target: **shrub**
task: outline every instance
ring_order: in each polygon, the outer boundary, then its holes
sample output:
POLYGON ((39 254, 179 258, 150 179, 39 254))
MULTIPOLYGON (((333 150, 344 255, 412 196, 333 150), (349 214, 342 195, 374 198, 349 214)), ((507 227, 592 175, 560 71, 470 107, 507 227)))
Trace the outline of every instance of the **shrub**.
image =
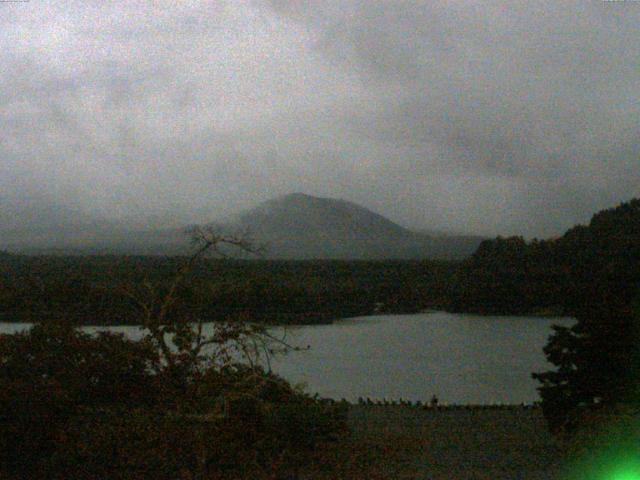
POLYGON ((0 477, 40 479, 73 478, 82 480, 107 479, 136 479, 245 478, 289 472, 301 466, 318 446, 336 440, 345 430, 344 414, 336 408, 321 404, 298 391, 284 380, 259 368, 239 364, 215 365, 195 370, 165 370, 159 362, 159 352, 146 341, 132 341, 115 334, 87 335, 69 325, 34 326, 29 332, 0 336, 0 412, 6 412, 0 422, 0 477))
POLYGON ((144 342, 132 342, 119 335, 103 333, 96 337, 82 333, 65 324, 37 325, 27 332, 0 336, 0 411, 2 415, 0 423, 0 461, 10 470, 36 470, 41 460, 55 450, 57 433, 79 409, 105 407, 112 405, 142 405, 157 401, 158 387, 150 369, 156 357, 144 342))

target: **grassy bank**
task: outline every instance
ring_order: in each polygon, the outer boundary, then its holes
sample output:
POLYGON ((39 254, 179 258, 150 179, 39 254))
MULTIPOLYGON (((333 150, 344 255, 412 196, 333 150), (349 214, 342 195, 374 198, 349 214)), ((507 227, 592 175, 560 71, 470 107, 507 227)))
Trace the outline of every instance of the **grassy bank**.
POLYGON ((383 478, 412 479, 522 479, 540 480, 556 478, 559 459, 553 439, 547 431, 540 409, 509 408, 491 409, 484 408, 464 409, 418 409, 406 407, 375 407, 353 406, 349 413, 349 422, 354 436, 376 452, 384 453, 384 457, 377 460, 381 471, 386 472, 383 478))

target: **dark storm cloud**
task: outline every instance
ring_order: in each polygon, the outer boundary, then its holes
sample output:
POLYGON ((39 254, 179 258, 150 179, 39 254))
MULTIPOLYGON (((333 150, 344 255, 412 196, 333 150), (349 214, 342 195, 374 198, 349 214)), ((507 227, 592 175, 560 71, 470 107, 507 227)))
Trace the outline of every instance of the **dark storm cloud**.
POLYGON ((316 2, 256 1, 242 2, 123 2, 107 5, 95 2, 0 4, 0 63, 3 73, 0 83, 0 186, 7 195, 19 195, 25 188, 45 192, 55 200, 115 217, 176 211, 186 218, 215 218, 278 194, 294 191, 351 199, 414 227, 493 234, 553 235, 588 217, 593 211, 640 194, 640 74, 640 5, 633 2, 449 2, 367 1, 316 2))

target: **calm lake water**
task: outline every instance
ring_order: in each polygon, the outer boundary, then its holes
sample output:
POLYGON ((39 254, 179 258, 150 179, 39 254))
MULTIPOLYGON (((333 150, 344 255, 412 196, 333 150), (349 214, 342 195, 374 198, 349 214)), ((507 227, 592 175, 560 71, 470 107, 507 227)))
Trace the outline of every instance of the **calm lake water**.
MULTIPOLYGON (((572 320, 528 317, 489 317, 432 312, 412 315, 382 315, 342 320, 329 325, 288 327, 286 340, 295 345, 312 347, 307 351, 293 352, 272 361, 273 370, 294 383, 304 383, 308 392, 336 399, 345 398, 353 402, 359 397, 417 400, 426 401, 435 393, 443 403, 475 404, 498 403, 528 403, 538 400, 537 383, 531 379, 531 372, 549 369, 542 350, 551 332, 551 324, 571 325, 572 320)), ((0 333, 14 332, 29 327, 22 324, 0 323, 0 333)), ((110 329, 136 338, 141 334, 138 327, 115 327, 110 329)))

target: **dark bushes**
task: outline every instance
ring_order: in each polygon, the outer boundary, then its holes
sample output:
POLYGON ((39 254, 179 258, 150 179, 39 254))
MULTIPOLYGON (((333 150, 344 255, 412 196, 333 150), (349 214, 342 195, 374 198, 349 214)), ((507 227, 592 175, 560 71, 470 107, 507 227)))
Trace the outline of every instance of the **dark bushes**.
POLYGON ((318 446, 335 440, 344 433, 344 415, 334 407, 322 405, 292 388, 287 382, 260 369, 241 365, 212 366, 183 373, 182 382, 175 382, 176 371, 168 372, 160 362, 158 352, 146 341, 132 341, 115 334, 87 335, 67 325, 36 325, 30 332, 0 336, 0 478, 53 479, 57 478, 102 479, 256 478, 280 474, 297 469, 318 446))

